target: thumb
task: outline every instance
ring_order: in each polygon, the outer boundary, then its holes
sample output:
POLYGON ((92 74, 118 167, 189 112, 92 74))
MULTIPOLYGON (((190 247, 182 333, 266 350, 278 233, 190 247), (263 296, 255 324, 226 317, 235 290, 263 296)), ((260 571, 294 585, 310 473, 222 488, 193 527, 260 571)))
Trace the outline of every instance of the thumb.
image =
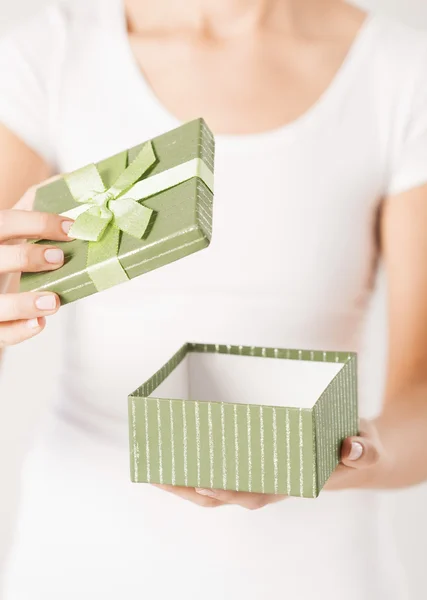
POLYGON ((343 443, 341 451, 341 461, 345 466, 357 469, 367 468, 374 465, 379 461, 380 455, 379 450, 374 442, 368 438, 359 436, 354 436, 346 439, 343 443))

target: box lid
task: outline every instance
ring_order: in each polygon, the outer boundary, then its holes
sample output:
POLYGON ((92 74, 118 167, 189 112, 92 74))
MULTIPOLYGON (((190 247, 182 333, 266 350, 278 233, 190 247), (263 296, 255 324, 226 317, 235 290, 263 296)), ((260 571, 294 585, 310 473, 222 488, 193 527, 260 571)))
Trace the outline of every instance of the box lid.
MULTIPOLYGON (((201 117, 153 139, 151 142, 157 161, 137 185, 145 187, 144 198, 138 202, 154 212, 142 240, 120 231, 117 255, 126 279, 130 279, 184 257, 208 246, 211 238, 214 158, 214 137, 201 117), (154 194, 150 188, 153 179, 166 172, 172 173, 172 185, 160 192, 154 194)), ((21 291, 51 291, 59 294, 62 305, 103 290, 96 283, 88 266, 88 247, 90 243, 82 240, 75 240, 67 243, 42 241, 43 244, 51 244, 63 249, 66 257, 65 266, 55 271, 22 274, 21 291)), ((54 212, 63 214, 79 206, 73 197, 65 179, 61 178, 41 187, 36 192, 34 209, 43 212, 54 212)), ((110 187, 127 166, 132 162, 144 146, 145 142, 95 164, 106 188, 110 187)), ((103 260, 110 260, 107 255, 103 260)))

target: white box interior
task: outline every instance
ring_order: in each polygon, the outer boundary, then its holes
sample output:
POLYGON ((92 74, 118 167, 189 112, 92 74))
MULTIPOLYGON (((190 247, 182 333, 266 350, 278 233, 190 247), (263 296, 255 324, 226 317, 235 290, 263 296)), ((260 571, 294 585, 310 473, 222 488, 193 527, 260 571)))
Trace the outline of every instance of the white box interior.
POLYGON ((184 359, 160 385, 151 393, 152 397, 266 405, 284 406, 300 408, 312 408, 330 382, 343 367, 342 363, 331 363, 211 353, 188 353, 184 359))

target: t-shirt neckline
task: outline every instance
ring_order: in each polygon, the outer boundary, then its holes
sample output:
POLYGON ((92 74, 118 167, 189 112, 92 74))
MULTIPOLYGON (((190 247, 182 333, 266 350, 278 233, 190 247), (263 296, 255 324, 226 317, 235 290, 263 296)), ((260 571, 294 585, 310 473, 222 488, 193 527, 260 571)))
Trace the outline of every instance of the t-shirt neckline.
MULTIPOLYGON (((215 134, 216 142, 226 142, 227 147, 235 147, 239 149, 246 149, 254 144, 258 147, 265 144, 290 142, 307 127, 316 120, 321 120, 322 116, 329 109, 334 109, 335 101, 339 99, 341 92, 345 91, 352 77, 353 69, 365 53, 369 45, 366 42, 372 32, 374 23, 376 19, 372 13, 368 13, 358 31, 342 63, 331 81, 316 101, 303 113, 295 119, 285 124, 259 133, 237 134, 215 134)), ((181 126, 184 122, 177 118, 160 100, 148 81, 143 71, 138 64, 132 50, 128 37, 126 17, 122 0, 116 0, 117 17, 113 20, 118 23, 119 43, 119 48, 123 56, 123 72, 128 73, 130 80, 135 82, 136 93, 143 94, 148 103, 148 110, 153 110, 153 118, 158 116, 167 130, 181 126)))

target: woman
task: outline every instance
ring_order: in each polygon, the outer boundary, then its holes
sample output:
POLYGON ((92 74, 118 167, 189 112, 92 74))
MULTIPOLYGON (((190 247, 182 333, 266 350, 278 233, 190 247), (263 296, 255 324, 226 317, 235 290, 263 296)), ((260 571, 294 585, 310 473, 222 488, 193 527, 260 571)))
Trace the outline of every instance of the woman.
MULTIPOLYGON (((63 254, 23 244, 27 235, 64 241, 70 224, 57 216, 42 218, 37 213, 8 211, 29 187, 56 172, 66 172, 152 137, 197 116, 203 116, 217 135, 216 189, 213 242, 206 251, 66 308, 67 340, 58 401, 25 466, 19 527, 6 571, 5 600, 37 600, 150 597, 258 600, 267 597, 392 600, 407 597, 387 524, 382 521, 380 490, 408 486, 427 479, 427 367, 427 76, 427 41, 424 36, 335 0, 162 0, 154 3, 143 0, 86 0, 52 7, 4 41, 0 53, 0 149, 0 241, 21 238, 20 245, 0 245, 1 272, 58 268, 63 254), (285 347, 360 350, 359 335, 380 255, 388 278, 389 356, 387 387, 381 406, 373 396, 365 370, 360 370, 360 409, 365 421, 360 436, 345 441, 340 466, 316 502, 205 490, 162 488, 129 484, 126 396, 188 339, 285 347)), ((46 317, 58 311, 58 299, 52 294, 0 295, 0 338, 4 347, 42 332, 46 317)))

